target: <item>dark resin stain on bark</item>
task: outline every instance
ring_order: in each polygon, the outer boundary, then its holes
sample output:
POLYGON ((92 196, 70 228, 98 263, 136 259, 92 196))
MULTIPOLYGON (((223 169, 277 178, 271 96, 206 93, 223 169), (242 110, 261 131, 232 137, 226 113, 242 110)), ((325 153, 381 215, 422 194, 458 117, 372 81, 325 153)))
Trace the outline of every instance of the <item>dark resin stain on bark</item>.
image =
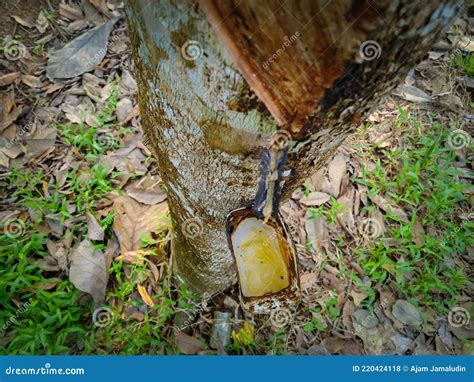
POLYGON ((276 0, 201 1, 199 6, 194 1, 162 0, 127 0, 126 7, 138 86, 142 126, 150 149, 156 157, 169 193, 170 212, 174 222, 173 249, 174 263, 180 276, 200 292, 216 293, 235 282, 235 266, 227 244, 225 220, 229 211, 251 204, 257 185, 260 147, 265 136, 280 126, 291 131, 300 148, 290 154, 286 169, 291 171, 284 181, 283 199, 330 158, 343 141, 392 88, 403 80, 410 67, 423 57, 442 32, 455 20, 460 6, 455 0, 434 0, 429 2, 391 1, 333 0, 302 0, 283 3, 276 0), (380 57, 371 61, 360 60, 359 46, 366 40, 375 40, 381 47, 380 57), (180 49, 190 39, 202 45, 202 54, 197 60, 185 60, 180 49), (201 222, 202 232, 192 237, 186 234, 186 223, 193 219, 201 222))

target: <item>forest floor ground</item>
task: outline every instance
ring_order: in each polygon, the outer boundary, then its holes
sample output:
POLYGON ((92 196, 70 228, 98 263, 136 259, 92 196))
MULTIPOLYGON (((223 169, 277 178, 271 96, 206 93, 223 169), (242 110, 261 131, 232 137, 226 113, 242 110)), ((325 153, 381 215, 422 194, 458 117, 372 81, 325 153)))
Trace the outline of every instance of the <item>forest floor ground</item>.
POLYGON ((142 141, 128 35, 123 18, 116 22, 110 36, 95 40, 94 52, 106 51, 93 70, 59 82, 47 78, 48 53, 90 31, 108 20, 123 13, 119 3, 95 0, 69 3, 8 1, 0 6, 2 41, 0 45, 0 190, 0 354, 310 354, 473 354, 473 313, 474 216, 473 191, 474 60, 473 17, 461 17, 423 61, 409 73, 405 81, 340 148, 331 162, 305 182, 281 208, 297 246, 304 300, 292 310, 283 309, 271 315, 249 315, 240 309, 237 285, 209 299, 191 292, 170 273, 172 228, 158 166, 142 141), (228 343, 212 338, 215 312, 230 312, 228 343))

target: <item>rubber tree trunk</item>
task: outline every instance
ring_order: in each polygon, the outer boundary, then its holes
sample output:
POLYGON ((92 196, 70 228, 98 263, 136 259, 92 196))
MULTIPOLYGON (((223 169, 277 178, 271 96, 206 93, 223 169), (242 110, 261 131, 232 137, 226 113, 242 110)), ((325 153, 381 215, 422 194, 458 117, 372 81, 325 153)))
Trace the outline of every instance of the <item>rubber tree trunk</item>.
POLYGON ((404 79, 409 69, 423 57, 442 32, 452 24, 460 10, 457 1, 421 1, 295 0, 286 2, 249 0, 232 1, 128 0, 126 9, 139 91, 140 114, 147 145, 156 157, 168 192, 170 210, 174 224, 172 247, 175 270, 188 284, 200 292, 215 293, 231 285, 236 280, 235 267, 226 241, 225 218, 232 209, 249 205, 255 196, 261 147, 267 144, 269 134, 279 129, 291 132, 292 143, 284 179, 284 198, 327 161, 342 142, 381 100, 389 92, 404 79))

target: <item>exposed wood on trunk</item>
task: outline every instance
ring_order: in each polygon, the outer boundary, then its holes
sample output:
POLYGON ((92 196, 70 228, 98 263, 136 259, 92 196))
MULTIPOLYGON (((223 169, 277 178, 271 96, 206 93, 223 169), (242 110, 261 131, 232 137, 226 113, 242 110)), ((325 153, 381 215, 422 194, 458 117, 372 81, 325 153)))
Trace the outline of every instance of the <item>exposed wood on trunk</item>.
POLYGON ((190 1, 174 1, 128 0, 126 6, 138 82, 142 123, 150 148, 158 160, 161 173, 168 187, 171 214, 175 224, 173 247, 175 264, 180 275, 199 291, 214 293, 235 282, 235 268, 225 237, 225 219, 230 210, 251 204, 256 191, 260 151, 266 136, 281 126, 292 130, 295 144, 291 147, 284 188, 286 196, 308 176, 322 166, 338 146, 380 100, 403 79, 410 67, 423 56, 439 35, 455 18, 459 5, 454 1, 411 2, 407 0, 370 2, 352 0, 326 1, 289 1, 279 8, 280 2, 240 1, 236 7, 232 1, 205 1, 203 7, 190 1), (374 59, 363 59, 358 49, 367 40, 376 41, 380 48, 374 59), (270 62, 269 58, 297 31, 298 37, 270 62))
POLYGON ((266 105, 279 125, 295 134, 301 130, 309 115, 314 112, 318 100, 344 72, 346 62, 354 58, 358 51, 360 43, 364 41, 370 30, 382 25, 384 21, 378 15, 377 10, 365 1, 302 1, 285 3, 277 0, 263 1, 248 0, 234 1, 202 0, 206 15, 252 89, 266 105))

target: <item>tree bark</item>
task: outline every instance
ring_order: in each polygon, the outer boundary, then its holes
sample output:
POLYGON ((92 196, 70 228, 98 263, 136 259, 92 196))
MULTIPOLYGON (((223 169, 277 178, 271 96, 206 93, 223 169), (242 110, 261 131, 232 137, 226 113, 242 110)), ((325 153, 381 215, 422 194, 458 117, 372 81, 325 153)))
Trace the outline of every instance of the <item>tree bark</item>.
POLYGON ((236 280, 235 267, 227 243, 225 225, 226 217, 231 210, 251 204, 256 192, 261 148, 266 145, 268 135, 279 129, 290 131, 292 139, 284 180, 283 197, 287 198, 296 187, 325 163, 347 136, 405 76, 408 71, 452 23, 461 9, 458 2, 446 0, 421 1, 295 0, 281 4, 278 0, 202 1, 198 3, 187 0, 127 0, 126 9, 138 85, 141 119, 148 146, 158 160, 160 172, 168 189, 170 212, 174 223, 172 252, 175 269, 189 285, 200 292, 215 293, 233 284, 236 280))

